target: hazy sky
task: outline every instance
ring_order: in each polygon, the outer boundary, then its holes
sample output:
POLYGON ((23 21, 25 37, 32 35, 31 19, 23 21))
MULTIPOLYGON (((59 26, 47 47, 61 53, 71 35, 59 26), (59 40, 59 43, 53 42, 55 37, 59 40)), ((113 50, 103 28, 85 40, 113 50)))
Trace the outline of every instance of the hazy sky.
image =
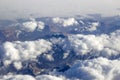
POLYGON ((105 15, 116 15, 120 13, 120 10, 117 10, 117 8, 120 8, 120 0, 0 0, 0 19, 17 18, 29 17, 31 15, 38 17, 39 15, 39 17, 52 16, 70 16, 79 15, 90 14, 88 13, 92 14, 99 13, 105 15))

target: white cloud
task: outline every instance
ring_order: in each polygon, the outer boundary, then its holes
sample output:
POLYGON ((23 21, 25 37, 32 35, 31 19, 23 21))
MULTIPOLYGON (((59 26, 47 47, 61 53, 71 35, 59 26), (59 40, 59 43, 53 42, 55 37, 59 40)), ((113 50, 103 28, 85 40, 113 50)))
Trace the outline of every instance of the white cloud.
POLYGON ((22 42, 18 41, 10 42, 6 42, 3 44, 4 52, 5 50, 4 64, 7 65, 11 64, 13 62, 15 67, 18 69, 21 68, 21 64, 20 62, 28 60, 35 60, 37 57, 38 56, 45 52, 46 52, 52 49, 52 43, 50 43, 50 42, 43 39, 39 39, 41 40, 31 41, 26 41, 22 42))
POLYGON ((35 77, 33 77, 29 75, 19 75, 7 74, 9 75, 0 76, 0 80, 68 80, 66 78, 62 76, 58 76, 46 75, 38 75, 35 77))
POLYGON ((40 30, 43 30, 45 26, 45 24, 43 22, 39 21, 38 24, 38 28, 36 29, 40 30))
POLYGON ((65 80, 65 78, 63 77, 58 77, 50 75, 39 75, 41 76, 37 76, 36 79, 39 80, 65 80))
MULTIPOLYGON (((48 65, 52 67, 52 69, 51 68, 45 69, 47 68, 43 69, 38 70, 38 67, 37 69, 35 64, 34 66, 36 71, 37 70, 40 72, 46 73, 46 71, 49 75, 40 75, 36 76, 35 78, 31 76, 23 75, 8 75, 0 76, 0 79, 3 80, 7 80, 5 79, 12 80, 81 80, 79 79, 86 80, 119 80, 120 78, 120 69, 118 64, 120 64, 120 59, 112 60, 107 59, 107 58, 116 56, 119 57, 120 51, 120 30, 118 30, 109 34, 102 34, 98 35, 92 34, 87 35, 83 34, 67 34, 65 33, 66 38, 54 38, 56 37, 50 38, 50 41, 49 41, 42 39, 37 40, 33 41, 19 41, 7 42, 3 43, 4 54, 3 62, 5 66, 4 67, 8 66, 11 64, 18 70, 22 68, 23 67, 22 62, 27 61, 31 61, 36 60, 37 56, 40 56, 42 53, 42 58, 44 58, 49 61, 54 61, 52 62, 56 64, 49 65, 49 62, 48 65), (95 58, 93 59, 76 61, 75 63, 70 65, 71 68, 67 70, 63 73, 61 72, 57 72, 56 67, 57 66, 63 69, 64 69, 64 65, 62 64, 66 64, 65 66, 72 60, 73 63, 75 61, 73 60, 79 59, 75 57, 78 57, 80 55, 86 55, 84 54, 88 54, 88 56, 97 56, 100 58, 95 58), (56 45, 60 47, 54 47, 55 53, 53 50, 49 53, 48 51, 52 49, 52 45, 56 45), (76 54, 76 56, 74 56, 72 50, 74 50, 76 54), (56 60, 61 63, 57 64, 55 60, 56 60), (53 73, 51 70, 53 69, 54 66, 54 68, 53 73), (67 77, 71 79, 67 79, 64 77, 67 77), (54 75, 50 75, 51 72, 54 75), (61 48, 62 49, 64 50, 62 52, 61 48), (61 50, 61 55, 60 53, 61 50), (62 57, 63 59, 60 58, 62 57), (55 74, 54 72, 55 69, 55 74), (71 55, 72 53, 72 57, 71 55), (62 73, 62 77, 61 75, 62 73)), ((35 27, 31 29, 32 26, 35 26, 33 25, 31 25, 27 28, 31 28, 30 29, 26 29, 24 28, 23 30, 30 32, 34 31, 36 29, 42 31, 40 30, 44 29, 45 25, 42 21, 38 22, 33 20, 34 21, 30 21, 30 24, 33 24, 35 21, 36 26, 35 27)), ((99 24, 100 23, 96 22, 94 23, 90 23, 90 27, 87 28, 91 31, 97 30, 96 29, 99 24)), ((72 25, 72 21, 67 19, 62 20, 64 21, 67 20, 65 23, 66 26, 72 25)), ((65 27, 63 22, 58 18, 58 20, 56 19, 55 21, 61 24, 65 27)), ((36 73, 34 70, 34 68, 32 68, 33 70, 33 74, 34 72, 36 73)), ((84 21, 83 23, 81 22, 84 26, 84 21)), ((60 28, 63 29, 63 28, 64 27, 60 28)), ((45 67, 47 65, 46 63, 45 67)), ((64 32, 63 35, 64 37, 64 32)))
POLYGON ((0 80, 37 80, 35 78, 29 75, 6 75, 2 77, 0 77, 0 80))
POLYGON ((105 34, 97 35, 90 34, 92 35, 82 35, 84 34, 70 35, 69 37, 70 43, 71 41, 71 47, 72 45, 75 51, 76 51, 77 55, 83 55, 88 53, 91 52, 91 54, 97 55, 101 55, 107 57, 109 57, 113 55, 118 55, 120 52, 120 30, 118 30, 114 32, 109 35, 105 34))
POLYGON ((51 43, 56 44, 62 45, 66 43, 66 40, 62 38, 54 38, 54 37, 50 39, 51 43))
POLYGON ((89 80, 87 79, 92 80, 119 80, 120 76, 120 68, 118 64, 120 64, 120 61, 118 60, 109 60, 105 58, 104 58, 100 57, 102 58, 92 59, 93 60, 78 61, 67 71, 64 73, 68 76, 66 77, 72 78, 76 78, 84 80, 89 80))
POLYGON ((89 52, 93 49, 94 50, 95 50, 99 51, 103 49, 103 46, 100 42, 96 37, 95 35, 87 35, 77 34, 79 35, 75 35, 69 36, 69 39, 71 43, 71 47, 72 45, 74 49, 79 56, 79 54, 82 55, 87 54, 89 52))
POLYGON ((32 20, 27 22, 23 22, 22 26, 23 25, 21 28, 23 28, 21 29, 27 32, 32 32, 36 30, 41 31, 43 30, 45 26, 44 22, 40 21, 38 21, 38 22, 33 19, 32 20))
POLYGON ((53 54, 44 54, 43 57, 49 61, 54 61, 54 59, 52 55, 53 54))
POLYGON ((74 18, 70 18, 66 19, 57 17, 52 19, 53 21, 54 22, 52 23, 59 24, 64 27, 73 26, 73 25, 77 25, 78 23, 74 18))
POLYGON ((22 68, 22 63, 20 62, 15 62, 13 63, 15 68, 18 70, 22 68))
POLYGON ((90 27, 88 29, 89 31, 93 31, 97 30, 98 25, 99 27, 99 22, 95 22, 91 23, 90 27))
POLYGON ((71 26, 78 24, 78 22, 73 18, 69 18, 66 20, 64 20, 63 25, 64 27, 71 26))
POLYGON ((22 29, 28 32, 32 32, 36 29, 37 25, 38 24, 34 21, 29 21, 31 22, 24 22, 23 25, 22 29))

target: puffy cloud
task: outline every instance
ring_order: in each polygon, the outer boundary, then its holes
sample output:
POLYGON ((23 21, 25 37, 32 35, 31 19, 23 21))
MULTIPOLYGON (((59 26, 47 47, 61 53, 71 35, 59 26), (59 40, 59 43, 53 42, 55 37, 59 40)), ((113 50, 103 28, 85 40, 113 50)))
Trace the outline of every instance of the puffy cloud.
POLYGON ((54 61, 54 59, 52 55, 53 54, 44 54, 43 57, 49 61, 54 61))
POLYGON ((57 17, 52 19, 53 21, 53 23, 58 24, 59 24, 64 27, 73 26, 73 25, 77 25, 79 23, 73 18, 64 19, 62 18, 57 17))
POLYGON ((120 68, 118 64, 120 64, 120 60, 109 60, 105 58, 99 57, 101 58, 91 59, 92 60, 79 61, 75 62, 75 63, 69 70, 65 72, 65 75, 70 78, 76 78, 84 80, 89 80, 87 79, 92 80, 119 80, 120 76, 120 68))
MULTIPOLYGON (((94 31, 101 28, 96 28, 99 26, 99 22, 95 22, 80 20, 82 21, 78 22, 82 24, 75 26, 78 23, 74 23, 76 20, 73 18, 53 18, 53 21, 56 23, 55 26, 51 26, 51 22, 49 23, 48 21, 48 25, 51 30, 51 33, 46 36, 51 36, 47 39, 51 40, 49 41, 41 39, 33 41, 20 41, 6 42, 2 45, 1 49, 4 49, 4 53, 3 62, 4 64, 2 68, 0 68, 1 74, 4 74, 2 69, 6 69, 5 71, 7 74, 7 70, 12 68, 7 66, 13 66, 22 74, 21 70, 19 69, 25 69, 25 71, 28 67, 36 76, 34 77, 30 76, 26 77, 26 75, 17 75, 17 73, 18 72, 12 71, 16 73, 16 75, 8 75, 0 76, 1 80, 11 79, 14 80, 62 80, 66 80, 64 77, 70 78, 68 80, 97 80, 119 80, 120 78, 120 69, 118 65, 120 62, 118 59, 120 56, 120 30, 118 30, 109 34, 102 34, 102 31, 100 31, 100 34, 96 31, 97 34, 92 33, 88 35, 89 31, 94 31), (66 31, 69 30, 73 30, 75 29, 82 30, 82 29, 86 32, 88 32, 86 36, 84 33, 82 34, 73 34, 66 31), (23 62, 27 63, 28 60, 30 63, 28 66, 26 63, 24 68, 23 62), (37 63, 36 57, 40 56, 39 58, 39 62, 37 63), (82 55, 86 55, 84 59, 80 57, 82 55), (80 59, 80 62, 75 60, 80 59), (66 27, 65 29, 64 31, 63 27, 66 27), (88 60, 84 60, 88 58, 90 59, 88 60), (39 74, 45 74, 43 75, 37 75, 39 74), (66 26, 71 26, 70 28, 66 26), (113 60, 108 60, 112 58, 113 60), (56 28, 53 27, 59 26, 56 28), (60 34, 58 33, 56 32, 60 32, 60 34), (34 60, 36 61, 34 64, 34 60), (75 63, 73 64, 70 63, 75 63), (41 67, 38 66, 43 66, 41 67), (53 32, 52 31, 53 28, 53 32)), ((45 24, 46 23, 39 21, 32 20, 28 22, 24 22, 22 27, 20 26, 24 31, 31 32, 36 31, 34 30, 42 31, 42 34, 44 34, 44 30, 45 24)), ((18 31, 18 35, 23 31, 18 31)), ((33 37, 37 37, 33 33, 33 37)))
POLYGON ((64 27, 69 26, 76 24, 74 25, 78 24, 76 20, 73 18, 68 18, 70 19, 64 20, 63 26, 66 26, 64 27))
POLYGON ((43 30, 45 26, 45 25, 46 24, 41 21, 39 21, 38 24, 38 28, 36 29, 40 30, 43 30))
POLYGON ((77 55, 83 55, 88 53, 96 55, 101 55, 106 57, 110 57, 110 56, 114 55, 114 56, 119 54, 120 52, 120 30, 118 30, 114 32, 109 35, 105 34, 97 35, 90 34, 92 35, 85 35, 81 34, 73 35, 69 35, 69 39, 71 43, 71 47, 72 45, 74 49, 75 50, 77 55))
POLYGON ((14 67, 18 70, 22 68, 22 64, 19 60, 19 62, 14 62, 14 67))
POLYGON ((39 75, 41 76, 37 76, 36 79, 39 80, 65 80, 65 78, 63 77, 58 77, 50 75, 39 75))
POLYGON ((61 76, 59 78, 59 76, 45 75, 39 75, 35 77, 33 77, 29 75, 19 75, 7 74, 9 75, 0 76, 0 80, 67 80, 65 77, 61 76))
POLYGON ((83 55, 86 54, 92 50, 92 49, 95 50, 99 51, 103 49, 103 46, 100 42, 96 37, 95 35, 85 35, 80 34, 76 35, 73 35, 69 36, 69 39, 71 43, 71 47, 72 45, 73 47, 77 54, 78 54, 82 55, 83 53, 83 55))
POLYGON ((37 57, 38 56, 45 52, 46 52, 52 49, 52 43, 50 43, 50 42, 43 39, 39 39, 41 40, 31 41, 26 41, 22 42, 18 41, 10 42, 6 42, 3 44, 4 52, 5 50, 4 64, 7 65, 11 64, 12 62, 14 63, 14 67, 16 67, 16 69, 20 69, 21 67, 21 63, 22 61, 31 60, 35 60, 37 57))
POLYGON ((91 23, 90 27, 88 29, 89 31, 93 31, 97 30, 98 25, 99 27, 99 22, 95 22, 91 23))
POLYGON ((13 75, 9 74, 11 75, 6 75, 2 77, 1 78, 0 80, 37 80, 35 78, 29 75, 13 75))
POLYGON ((28 32, 32 32, 36 29, 37 25, 38 24, 34 21, 29 21, 31 22, 24 22, 23 25, 22 29, 28 32))
POLYGON ((38 22, 33 19, 33 20, 27 22, 23 22, 22 26, 23 25, 21 28, 23 28, 21 29, 27 32, 32 32, 36 30, 36 29, 40 31, 44 29, 45 25, 44 22, 40 21, 38 21, 38 22))

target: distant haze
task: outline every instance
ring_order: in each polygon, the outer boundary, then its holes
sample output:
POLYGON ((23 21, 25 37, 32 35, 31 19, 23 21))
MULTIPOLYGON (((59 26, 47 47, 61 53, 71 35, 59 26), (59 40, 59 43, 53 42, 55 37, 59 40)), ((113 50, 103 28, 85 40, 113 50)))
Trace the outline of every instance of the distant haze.
POLYGON ((0 19, 8 19, 23 18, 27 18, 31 16, 38 17, 46 17, 63 16, 72 16, 77 15, 94 14, 101 14, 105 16, 109 16, 116 15, 120 13, 120 10, 118 10, 120 7, 120 0, 0 0, 0 19))

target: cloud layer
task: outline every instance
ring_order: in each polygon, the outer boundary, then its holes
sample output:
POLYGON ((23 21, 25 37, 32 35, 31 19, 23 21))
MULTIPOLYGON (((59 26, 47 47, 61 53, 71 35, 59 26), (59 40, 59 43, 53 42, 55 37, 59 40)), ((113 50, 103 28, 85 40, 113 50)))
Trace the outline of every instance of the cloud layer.
POLYGON ((72 17, 68 18, 59 17, 55 18, 51 17, 53 18, 44 18, 19 21, 14 24, 10 25, 9 26, 8 24, 9 28, 2 28, 2 30, 0 30, 0 36, 2 36, 0 39, 1 40, 0 49, 0 80, 55 80, 119 80, 120 78, 120 70, 119 66, 120 62, 120 26, 119 21, 120 23, 120 17, 108 17, 98 19, 98 17, 92 18, 82 18, 81 20, 81 17, 73 18, 72 17), (3 39, 5 41, 2 41, 2 37, 3 39))
POLYGON ((119 11, 117 11, 117 8, 120 8, 119 5, 120 5, 120 1, 118 0, 94 0, 90 1, 86 0, 82 1, 84 0, 74 0, 76 1, 68 0, 64 1, 64 0, 35 0, 36 1, 32 0, 28 0, 24 1, 24 0, 19 1, 13 0, 1 0, 0 3, 0 19, 4 19, 19 18, 24 18, 28 17, 27 18, 31 16, 38 17, 45 16, 43 17, 50 16, 70 16, 79 15, 90 14, 94 14, 98 13, 109 16, 110 15, 115 15, 119 14, 119 11))

